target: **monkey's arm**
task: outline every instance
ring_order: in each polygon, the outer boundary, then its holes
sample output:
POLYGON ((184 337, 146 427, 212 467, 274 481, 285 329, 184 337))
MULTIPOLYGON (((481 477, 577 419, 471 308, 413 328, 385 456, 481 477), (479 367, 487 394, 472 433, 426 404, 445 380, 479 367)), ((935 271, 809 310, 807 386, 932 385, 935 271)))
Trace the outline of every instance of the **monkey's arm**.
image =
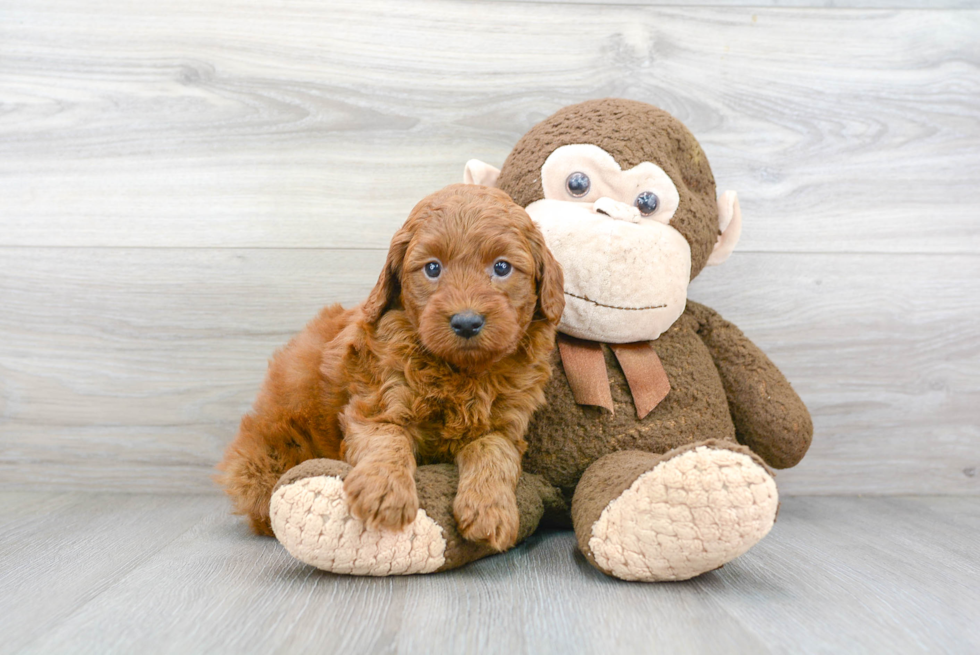
POLYGON ((771 360, 734 325, 709 308, 689 300, 686 309, 699 323, 698 333, 711 354, 724 386, 738 441, 749 447, 774 468, 788 468, 796 465, 802 458, 810 445, 813 429, 811 417, 804 404, 784 376, 771 360))

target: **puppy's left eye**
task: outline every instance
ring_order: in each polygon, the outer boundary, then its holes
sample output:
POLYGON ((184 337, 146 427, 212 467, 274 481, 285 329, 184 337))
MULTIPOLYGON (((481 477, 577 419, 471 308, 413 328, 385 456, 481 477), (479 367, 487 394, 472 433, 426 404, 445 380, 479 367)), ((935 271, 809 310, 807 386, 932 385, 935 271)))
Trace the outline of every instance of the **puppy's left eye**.
POLYGON ((441 273, 441 266, 439 262, 435 261, 427 262, 423 267, 424 274, 430 279, 433 280, 437 279, 441 273))
POLYGON ((509 276, 513 269, 512 265, 508 261, 500 260, 494 263, 493 272, 495 276, 503 278, 509 276))

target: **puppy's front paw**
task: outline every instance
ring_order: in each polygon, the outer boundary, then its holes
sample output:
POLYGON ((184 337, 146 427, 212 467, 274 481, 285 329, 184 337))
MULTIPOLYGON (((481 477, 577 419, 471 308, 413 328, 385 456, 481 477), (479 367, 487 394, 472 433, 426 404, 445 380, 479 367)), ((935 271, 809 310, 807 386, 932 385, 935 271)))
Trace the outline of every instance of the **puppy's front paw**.
POLYGON ((460 490, 457 494, 453 507, 459 533, 467 540, 487 544, 499 552, 510 548, 516 543, 519 525, 519 515, 514 490, 504 489, 487 497, 472 491, 460 490))
POLYGON ((368 464, 354 467, 344 480, 344 488, 349 504, 350 512, 370 529, 380 528, 398 530, 413 522, 419 510, 419 501, 414 478, 405 470, 368 464))

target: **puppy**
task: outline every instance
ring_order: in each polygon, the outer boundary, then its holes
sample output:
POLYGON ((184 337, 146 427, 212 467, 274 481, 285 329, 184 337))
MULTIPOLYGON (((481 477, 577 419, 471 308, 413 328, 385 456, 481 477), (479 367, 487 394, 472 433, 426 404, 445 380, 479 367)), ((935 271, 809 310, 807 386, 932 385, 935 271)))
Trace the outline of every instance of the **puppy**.
POLYGON ((462 537, 502 550, 514 545, 519 528, 515 491, 526 446, 523 436, 533 411, 544 403, 543 387, 551 375, 550 357, 564 304, 562 272, 527 213, 500 190, 472 185, 453 185, 422 200, 393 238, 384 268, 366 303, 348 311, 337 305, 326 308, 272 360, 263 388, 220 465, 220 480, 257 533, 271 535, 269 503, 273 487, 284 472, 308 458, 346 459, 353 467, 343 482, 352 514, 372 528, 400 529, 415 519, 419 506, 414 476, 417 463, 456 462, 460 476, 453 510, 462 537))

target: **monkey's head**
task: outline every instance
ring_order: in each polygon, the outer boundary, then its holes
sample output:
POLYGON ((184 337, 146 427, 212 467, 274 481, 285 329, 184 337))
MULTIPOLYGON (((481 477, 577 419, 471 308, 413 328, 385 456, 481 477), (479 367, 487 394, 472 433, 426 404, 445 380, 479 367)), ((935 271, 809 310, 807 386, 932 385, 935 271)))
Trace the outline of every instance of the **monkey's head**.
POLYGON ((605 99, 568 106, 535 126, 519 140, 500 170, 476 160, 466 163, 465 182, 495 186, 508 193, 541 228, 547 244, 564 269, 566 303, 559 330, 575 337, 613 343, 654 340, 674 323, 685 309, 689 282, 706 266, 723 262, 735 246, 742 228, 736 193, 727 192, 717 199, 713 174, 699 143, 683 124, 661 109, 636 101, 605 99))

